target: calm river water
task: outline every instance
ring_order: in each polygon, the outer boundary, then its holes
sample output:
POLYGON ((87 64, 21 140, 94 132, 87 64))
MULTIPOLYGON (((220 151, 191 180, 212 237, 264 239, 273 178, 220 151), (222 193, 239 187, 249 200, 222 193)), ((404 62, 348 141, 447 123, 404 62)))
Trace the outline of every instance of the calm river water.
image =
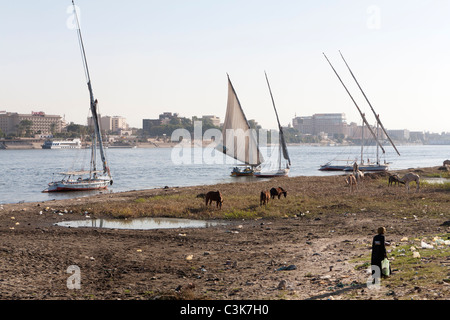
MULTIPOLYGON (((231 169, 235 164, 233 160, 223 155, 211 153, 211 149, 194 148, 180 156, 180 148, 137 148, 135 149, 107 149, 107 157, 115 183, 106 192, 116 192, 157 188, 196 185, 203 185, 241 181, 259 178, 247 177, 234 178, 230 176, 231 169)), ((63 171, 80 169, 79 162, 85 163, 84 169, 88 169, 89 153, 84 150, 0 150, 0 204, 11 203, 42 201, 67 198, 76 198, 93 194, 96 192, 82 193, 41 193, 54 178, 59 178, 56 173, 63 171)), ((299 176, 328 175, 333 173, 322 172, 318 170, 319 166, 334 159, 359 159, 360 147, 332 147, 288 146, 292 164, 289 176, 299 176)), ((443 161, 450 158, 450 146, 397 146, 402 156, 397 155, 392 147, 385 146, 386 153, 380 160, 391 162, 391 170, 435 166, 442 165, 443 161)), ((270 151, 262 149, 264 156, 270 160, 270 151)), ((374 154, 370 159, 375 160, 374 154)))

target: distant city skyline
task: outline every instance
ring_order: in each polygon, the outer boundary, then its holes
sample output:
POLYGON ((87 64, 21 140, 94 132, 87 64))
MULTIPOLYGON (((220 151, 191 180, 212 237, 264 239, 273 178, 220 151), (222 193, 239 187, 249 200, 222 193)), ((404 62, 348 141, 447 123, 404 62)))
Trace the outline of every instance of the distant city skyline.
MULTIPOLYGON (((181 118, 185 118, 192 120, 196 118, 200 119, 208 119, 212 121, 213 125, 218 126, 222 124, 224 119, 212 114, 204 115, 195 115, 185 116, 181 115, 177 112, 171 111, 165 111, 153 119, 141 119, 139 126, 131 126, 126 117, 119 115, 100 114, 101 127, 106 130, 115 130, 120 129, 124 130, 133 129, 145 129, 145 121, 151 121, 159 120, 159 125, 164 125, 169 124, 171 116, 175 116, 181 118)), ((79 125, 91 125, 92 118, 88 117, 82 123, 73 121, 60 114, 52 115, 47 114, 45 110, 33 111, 26 113, 21 113, 11 110, 0 110, 0 130, 2 129, 3 133, 11 133, 15 131, 12 125, 17 125, 21 119, 34 120, 30 117, 37 117, 40 125, 42 119, 49 117, 55 121, 54 118, 58 118, 61 123, 57 126, 61 129, 64 125, 68 125, 72 123, 79 125), (10 123, 2 122, 2 116, 12 115, 15 120, 10 123), (6 131, 3 127, 3 125, 9 128, 6 131)), ((343 122, 350 127, 360 127, 362 123, 360 122, 347 121, 346 117, 344 113, 319 113, 310 115, 297 115, 287 124, 281 126, 286 127, 292 127, 298 129, 297 120, 303 118, 313 118, 317 116, 323 116, 327 117, 332 116, 336 117, 334 121, 343 122)), ((418 132, 436 134, 446 133, 450 134, 450 131, 441 132, 437 132, 429 130, 412 130, 408 128, 384 128, 388 131, 408 131, 412 133, 418 132)), ((322 128, 317 130, 329 133, 344 133, 340 127, 337 131, 328 132, 322 128)), ((261 125, 258 119, 247 119, 250 121, 255 121, 256 125, 261 125)), ((300 133, 310 134, 313 132, 303 132, 299 130, 300 133)), ((322 123, 322 126, 329 126, 329 123, 322 123)), ((365 130, 365 135, 369 136, 368 130, 365 130)), ((262 126, 263 129, 273 129, 262 126)), ((377 124, 371 124, 374 128, 377 124)), ((380 127, 380 135, 383 135, 380 127)), ((352 132, 351 136, 356 137, 352 132)), ((313 133, 318 135, 318 132, 313 133)))
MULTIPOLYGON (((375 120, 339 55, 341 50, 386 128, 405 128, 414 131, 450 132, 448 121, 450 114, 450 66, 447 62, 450 51, 448 36, 450 32, 450 2, 438 0, 364 0, 307 2, 294 0, 198 1, 193 2, 180 0, 119 2, 76 0, 81 19, 81 25, 95 96, 99 101, 100 113, 126 117, 131 127, 142 127, 142 119, 154 118, 167 110, 178 110, 180 116, 187 117, 191 114, 214 114, 222 119, 225 117, 228 73, 248 119, 255 119, 265 128, 277 128, 276 121, 264 75, 267 71, 282 125, 287 125, 295 115, 304 114, 343 112, 351 123, 361 121, 358 112, 321 53, 326 53, 371 124, 375 120)), ((0 2, 0 36, 2 40, 0 55, 0 109, 24 113, 45 108, 49 114, 60 114, 76 123, 83 123, 88 115, 89 100, 71 8, 71 1, 24 1, 0 2)))

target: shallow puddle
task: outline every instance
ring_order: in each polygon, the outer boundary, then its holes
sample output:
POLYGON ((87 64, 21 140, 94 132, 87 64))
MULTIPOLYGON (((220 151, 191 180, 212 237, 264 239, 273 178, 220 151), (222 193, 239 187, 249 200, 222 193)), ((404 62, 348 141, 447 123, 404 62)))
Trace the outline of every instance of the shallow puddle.
POLYGON ((55 224, 63 227, 82 228, 91 227, 96 228, 121 229, 137 229, 141 230, 158 229, 194 228, 207 228, 223 224, 224 223, 198 220, 171 218, 138 218, 134 219, 93 219, 73 221, 64 221, 55 224))
POLYGON ((439 184, 450 183, 450 179, 446 178, 423 178, 423 181, 434 184, 439 184))

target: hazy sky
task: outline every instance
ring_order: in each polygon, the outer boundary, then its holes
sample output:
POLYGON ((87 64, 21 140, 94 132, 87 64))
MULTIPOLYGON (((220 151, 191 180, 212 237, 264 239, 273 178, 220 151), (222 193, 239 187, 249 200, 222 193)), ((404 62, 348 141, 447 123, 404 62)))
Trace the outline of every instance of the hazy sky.
MULTIPOLYGON (((361 123, 359 113, 321 53, 326 53, 372 124, 375 120, 339 55, 338 50, 342 52, 387 129, 427 130, 435 132, 450 131, 450 110, 450 0, 345 1, 219 0, 132 0, 128 1, 76 0, 76 5, 80 8, 82 29, 94 91, 103 115, 124 116, 131 126, 142 127, 142 119, 153 118, 166 111, 176 112, 185 117, 215 114, 224 121, 227 93, 227 72, 231 78, 248 119, 256 119, 264 128, 276 128, 276 121, 264 76, 264 70, 268 75, 282 124, 287 125, 295 115, 302 116, 317 113, 345 113, 349 121, 361 123)), ((72 21, 71 0, 12 1, 0 0, 0 110, 24 113, 35 111, 64 115, 68 121, 84 124, 89 113, 89 98, 75 30, 70 28, 72 21)))

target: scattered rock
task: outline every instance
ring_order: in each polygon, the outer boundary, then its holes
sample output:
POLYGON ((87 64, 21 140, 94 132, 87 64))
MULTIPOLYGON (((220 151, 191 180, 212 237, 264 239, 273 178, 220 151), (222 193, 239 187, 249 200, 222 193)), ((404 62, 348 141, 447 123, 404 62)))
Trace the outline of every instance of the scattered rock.
POLYGON ((278 290, 286 290, 287 285, 287 281, 285 280, 281 280, 277 287, 278 290))

